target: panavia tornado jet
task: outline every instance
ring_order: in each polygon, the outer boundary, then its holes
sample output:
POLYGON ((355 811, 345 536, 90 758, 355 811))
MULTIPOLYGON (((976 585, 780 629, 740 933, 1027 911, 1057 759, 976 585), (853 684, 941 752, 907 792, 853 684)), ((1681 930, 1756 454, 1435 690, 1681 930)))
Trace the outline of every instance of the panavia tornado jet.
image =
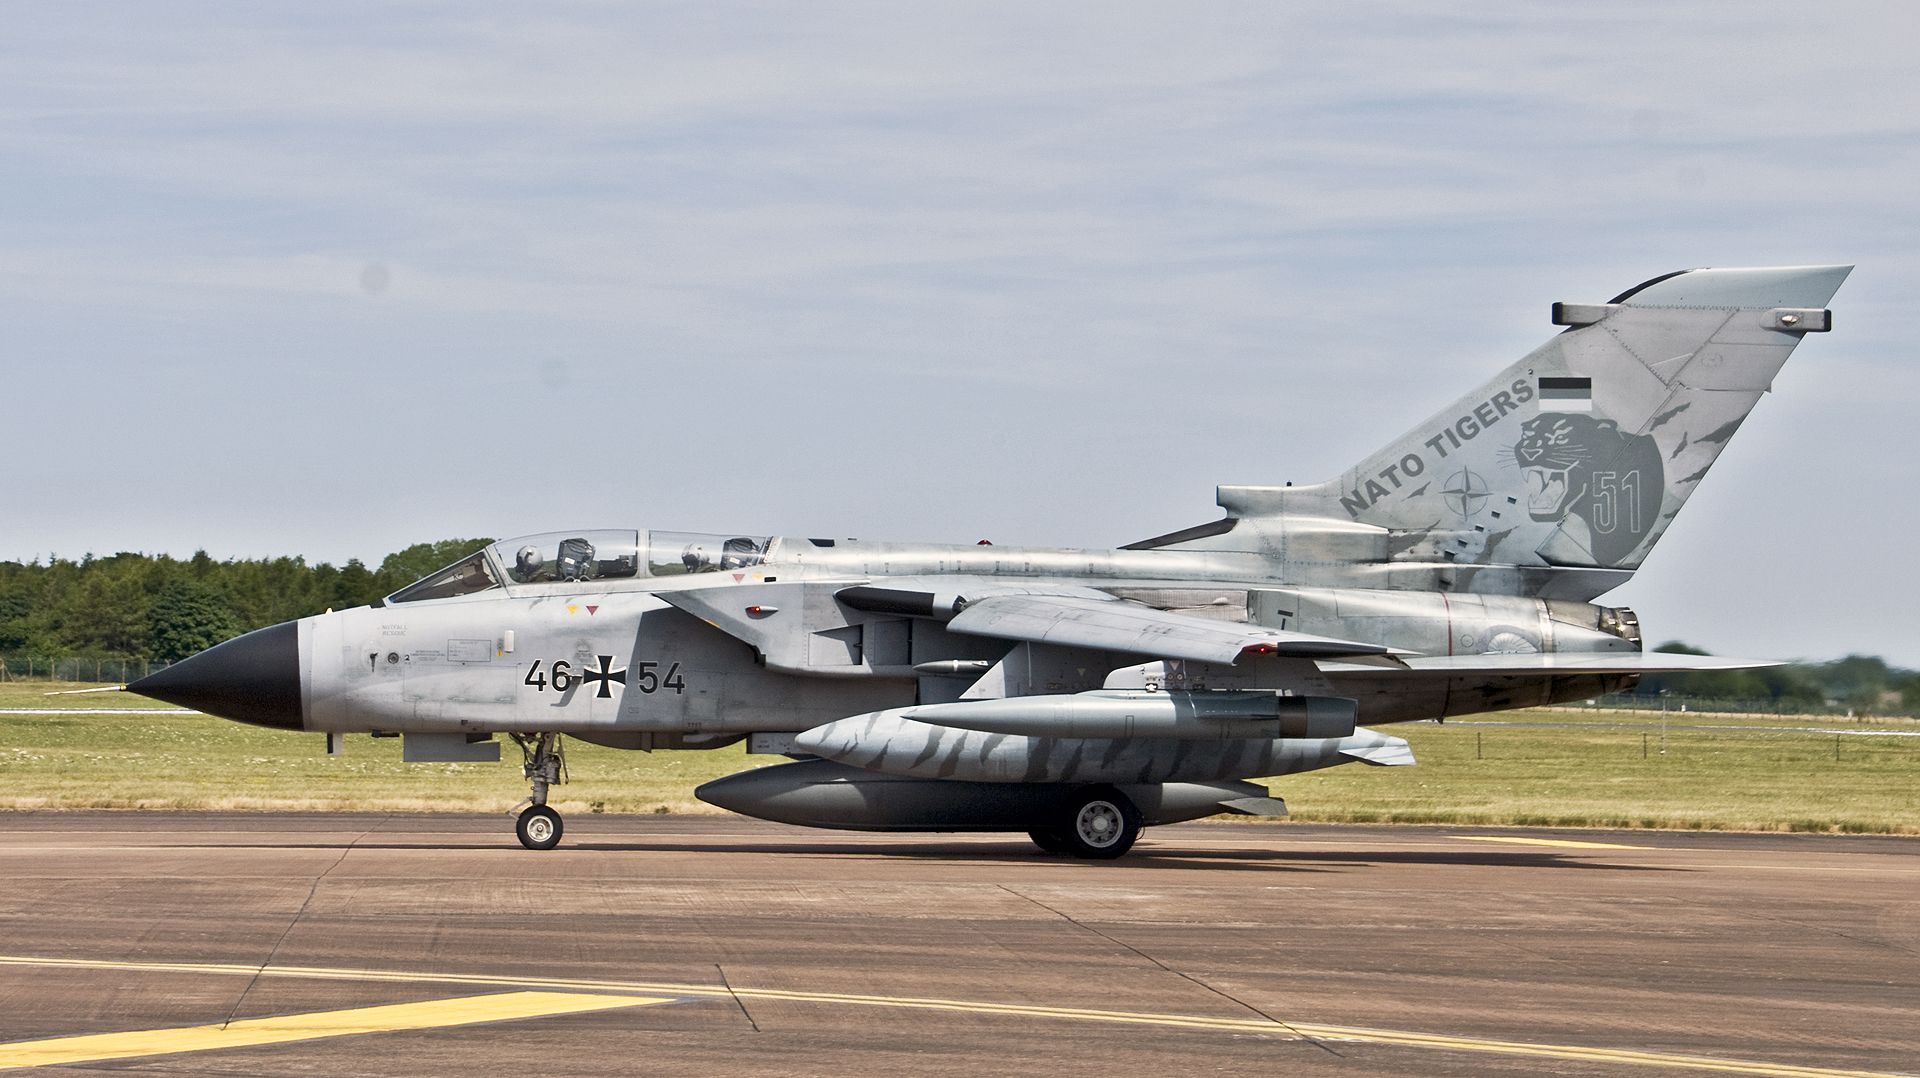
POLYGON ((1113 549, 1041 549, 610 529, 555 532, 498 542, 371 605, 265 627, 133 683, 130 691, 247 723, 325 733, 332 751, 347 733, 402 736, 406 761, 497 761, 504 735, 520 748, 532 793, 516 828, 526 847, 552 848, 563 826, 547 798, 563 775, 562 738, 642 751, 732 746, 793 759, 701 785, 696 796, 726 809, 785 823, 866 831, 1025 831, 1040 848, 1096 859, 1122 855, 1146 826, 1228 812, 1283 815, 1284 804, 1252 780, 1348 764, 1412 765, 1408 743, 1373 727, 1581 699, 1631 686, 1642 673, 1767 664, 1644 652, 1635 614, 1593 602, 1634 574, 1804 336, 1831 328, 1827 304, 1851 266, 1690 270, 1657 277, 1603 303, 1553 305, 1558 335, 1342 475, 1315 486, 1220 486, 1221 518, 1113 549))

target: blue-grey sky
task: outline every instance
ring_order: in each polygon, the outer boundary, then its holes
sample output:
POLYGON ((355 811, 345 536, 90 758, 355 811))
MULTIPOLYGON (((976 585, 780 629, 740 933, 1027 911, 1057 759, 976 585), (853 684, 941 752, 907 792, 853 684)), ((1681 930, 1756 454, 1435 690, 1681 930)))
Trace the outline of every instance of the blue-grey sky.
POLYGON ((1808 339, 1637 579, 1610 598, 1635 604, 1655 639, 1684 638, 1722 653, 1825 658, 1860 649, 1917 666, 1913 427, 1920 387, 1899 297, 1919 295, 1920 8, 1898 4, 1488 4, 1465 16, 1424 4, 1020 4, 68 4, 12 6, 0 37, 0 318, 5 394, 0 559, 129 551, 370 559, 424 538, 620 526, 1107 546, 1214 518, 1213 485, 1326 479, 1547 338, 1551 301, 1600 301, 1652 275, 1689 266, 1853 261, 1860 267, 1834 301, 1836 332, 1808 339))

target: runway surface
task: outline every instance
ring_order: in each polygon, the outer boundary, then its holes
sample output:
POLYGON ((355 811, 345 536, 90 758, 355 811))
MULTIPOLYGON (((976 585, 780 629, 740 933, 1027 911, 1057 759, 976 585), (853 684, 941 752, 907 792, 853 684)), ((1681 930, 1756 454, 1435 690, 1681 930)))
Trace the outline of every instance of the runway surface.
POLYGON ((891 836, 808 831, 732 818, 572 816, 560 850, 520 850, 505 816, 419 816, 7 813, 0 850, 0 1068, 45 1065, 67 1074, 910 1074, 1538 1075, 1920 1073, 1920 841, 1901 838, 1197 823, 1151 830, 1129 859, 1100 864, 1042 855, 1015 836, 891 836))

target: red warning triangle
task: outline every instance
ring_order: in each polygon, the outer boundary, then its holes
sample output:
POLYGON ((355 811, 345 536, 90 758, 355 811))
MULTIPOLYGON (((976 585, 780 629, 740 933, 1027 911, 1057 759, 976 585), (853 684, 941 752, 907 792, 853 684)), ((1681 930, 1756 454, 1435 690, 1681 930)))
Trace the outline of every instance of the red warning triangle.
POLYGON ((742 573, 731 574, 736 583, 743 581, 746 574, 742 573))
POLYGON ((597 612, 598 606, 596 605, 587 605, 585 608, 588 612, 590 616, 597 612))

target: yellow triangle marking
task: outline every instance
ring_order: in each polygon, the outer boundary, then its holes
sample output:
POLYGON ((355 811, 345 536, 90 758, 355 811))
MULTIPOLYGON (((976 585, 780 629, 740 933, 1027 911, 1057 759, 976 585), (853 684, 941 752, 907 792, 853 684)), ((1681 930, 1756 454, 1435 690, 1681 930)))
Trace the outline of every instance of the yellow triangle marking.
POLYGON ((579 608, 577 604, 568 604, 565 608, 568 614, 571 615, 576 614, 579 608))
POLYGON ((1508 836, 1489 836, 1469 835, 1456 837, 1469 841, 1492 842, 1526 845, 1567 848, 1613 849, 1657 849, 1652 847, 1600 842, 1508 836))
POLYGON ((479 996, 252 1019, 211 1025, 73 1036, 0 1044, 0 1069, 50 1066, 136 1057, 229 1049, 363 1034, 446 1027, 570 1014, 671 1002, 669 997, 529 991, 519 991, 479 996))

